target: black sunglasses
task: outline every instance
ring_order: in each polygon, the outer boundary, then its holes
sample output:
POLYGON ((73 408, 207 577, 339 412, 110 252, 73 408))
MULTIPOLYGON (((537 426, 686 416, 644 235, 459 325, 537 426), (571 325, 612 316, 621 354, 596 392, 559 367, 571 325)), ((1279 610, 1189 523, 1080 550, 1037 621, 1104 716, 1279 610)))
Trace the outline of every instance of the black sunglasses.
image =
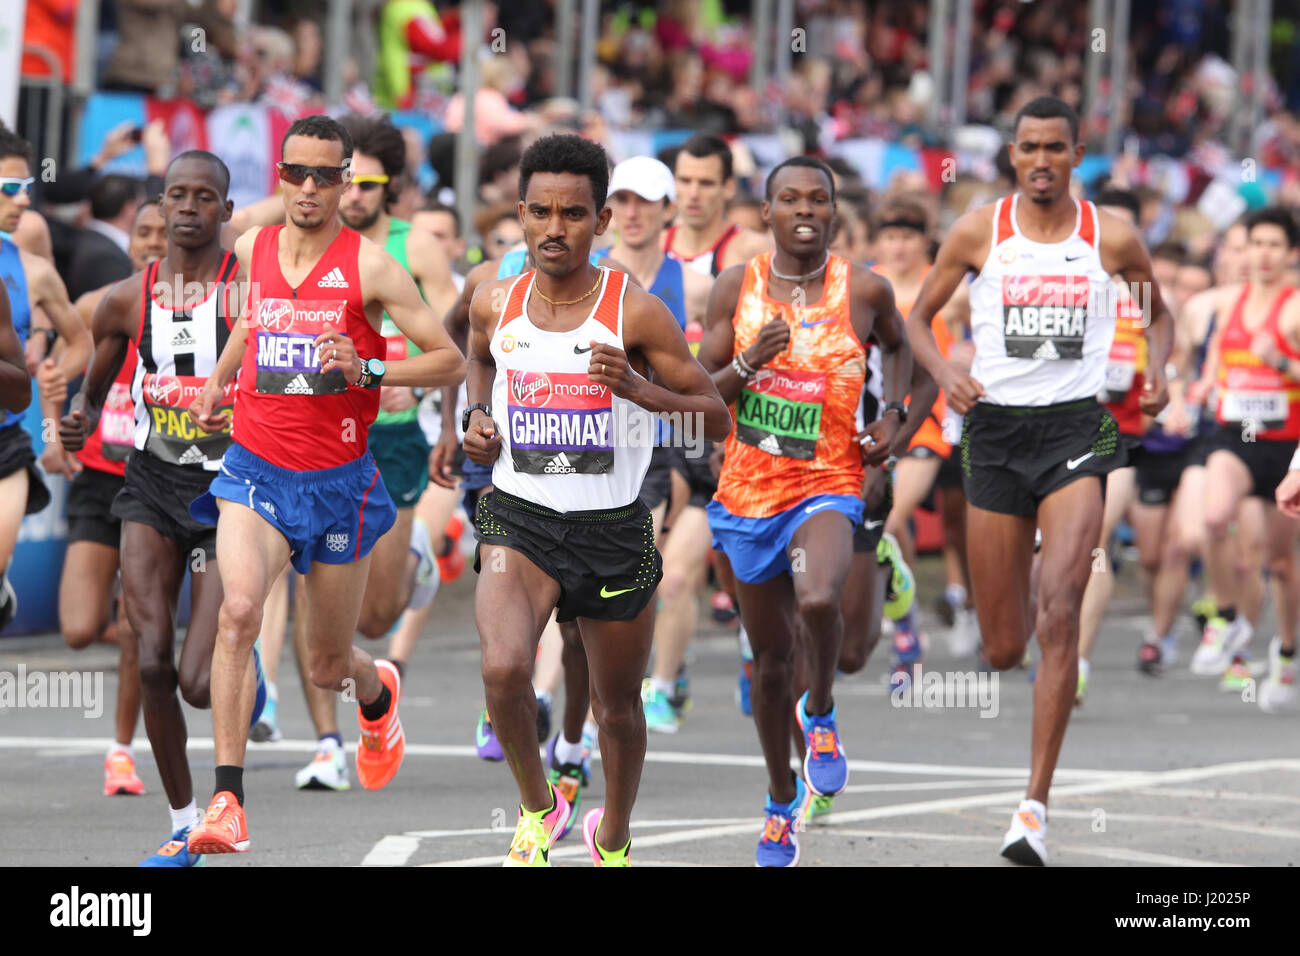
POLYGON ((295 186, 303 184, 309 176, 314 179, 318 187, 322 188, 336 186, 340 184, 348 167, 344 166, 317 166, 279 162, 277 168, 280 179, 295 186))

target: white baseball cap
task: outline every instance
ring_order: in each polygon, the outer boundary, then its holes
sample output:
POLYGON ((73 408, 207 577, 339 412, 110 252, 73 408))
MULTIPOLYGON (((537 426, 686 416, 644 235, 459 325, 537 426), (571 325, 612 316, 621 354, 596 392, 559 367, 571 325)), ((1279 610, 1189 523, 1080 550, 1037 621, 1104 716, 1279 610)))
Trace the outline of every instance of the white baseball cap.
POLYGON ((665 198, 675 202, 675 182, 673 173, 665 164, 654 158, 646 156, 635 156, 618 163, 614 168, 607 190, 609 195, 624 190, 633 192, 650 202, 657 202, 665 198))

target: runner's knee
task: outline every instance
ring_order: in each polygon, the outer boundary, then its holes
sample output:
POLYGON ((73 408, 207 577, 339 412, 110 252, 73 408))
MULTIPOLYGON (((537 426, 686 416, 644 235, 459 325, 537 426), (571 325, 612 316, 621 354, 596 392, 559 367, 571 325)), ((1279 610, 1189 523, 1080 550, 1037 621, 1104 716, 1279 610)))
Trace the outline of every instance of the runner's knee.
POLYGON ((185 702, 198 709, 208 709, 210 705, 210 672, 206 669, 195 668, 193 672, 181 671, 179 675, 179 687, 181 695, 185 702))
POLYGON ((235 593, 226 593, 220 612, 221 624, 218 638, 230 643, 238 645, 246 644, 250 646, 254 643, 259 633, 262 619, 262 606, 246 595, 235 593))
POLYGON ((139 669, 142 687, 146 695, 171 695, 177 687, 177 671, 169 654, 164 654, 147 652, 140 655, 139 669))
POLYGON ((483 654, 482 673, 485 686, 489 692, 510 695, 523 692, 531 683, 533 664, 531 657, 504 653, 492 652, 486 649, 483 654))
POLYGON ((339 656, 319 656, 313 655, 310 665, 310 678, 314 686, 327 690, 338 690, 345 679, 350 676, 350 654, 339 656))

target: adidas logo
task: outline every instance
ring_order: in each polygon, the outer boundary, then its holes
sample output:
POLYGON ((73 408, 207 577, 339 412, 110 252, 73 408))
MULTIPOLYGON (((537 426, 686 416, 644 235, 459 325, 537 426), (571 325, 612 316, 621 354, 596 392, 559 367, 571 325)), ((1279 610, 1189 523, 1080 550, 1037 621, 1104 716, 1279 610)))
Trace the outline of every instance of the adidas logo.
POLYGON ((1051 340, 1045 340, 1033 354, 1032 358, 1038 360, 1056 360, 1060 359, 1060 355, 1051 340))
POLYGON ((299 374, 284 387, 284 394, 302 395, 313 394, 313 390, 303 375, 299 374))
POLYGON ((196 344, 196 340, 190 333, 188 328, 182 327, 173 338, 170 345, 174 349, 186 347, 192 347, 196 344))
POLYGON ((273 517, 275 516, 275 510, 272 504, 266 501, 261 501, 258 505, 273 517))
POLYGON ((201 463, 208 461, 207 457, 197 446, 192 444, 178 459, 178 464, 185 465, 201 463))
POLYGON ((347 549, 350 536, 346 533, 328 533, 326 536, 326 545, 329 550, 341 553, 347 549))
POLYGON ((317 285, 321 288, 349 288, 348 282, 341 271, 340 267, 335 267, 326 275, 319 279, 317 285))
POLYGON ((775 435, 770 434, 759 443, 757 447, 761 450, 773 455, 779 455, 781 451, 780 443, 775 435))
POLYGON ((543 468, 543 474, 568 474, 575 473, 577 469, 572 465, 564 452, 560 452, 543 468))

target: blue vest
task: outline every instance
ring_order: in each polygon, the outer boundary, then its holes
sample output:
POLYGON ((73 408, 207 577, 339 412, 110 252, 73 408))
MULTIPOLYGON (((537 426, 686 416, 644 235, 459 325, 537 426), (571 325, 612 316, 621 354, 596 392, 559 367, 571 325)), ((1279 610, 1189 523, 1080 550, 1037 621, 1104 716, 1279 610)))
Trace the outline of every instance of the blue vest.
MULTIPOLYGON (((0 238, 0 277, 3 281, 8 297, 13 327, 19 338, 20 346, 25 347, 30 329, 31 313, 26 279, 18 248, 9 238, 0 238)), ((26 413, 13 414, 0 409, 0 429, 17 426, 26 413)))

